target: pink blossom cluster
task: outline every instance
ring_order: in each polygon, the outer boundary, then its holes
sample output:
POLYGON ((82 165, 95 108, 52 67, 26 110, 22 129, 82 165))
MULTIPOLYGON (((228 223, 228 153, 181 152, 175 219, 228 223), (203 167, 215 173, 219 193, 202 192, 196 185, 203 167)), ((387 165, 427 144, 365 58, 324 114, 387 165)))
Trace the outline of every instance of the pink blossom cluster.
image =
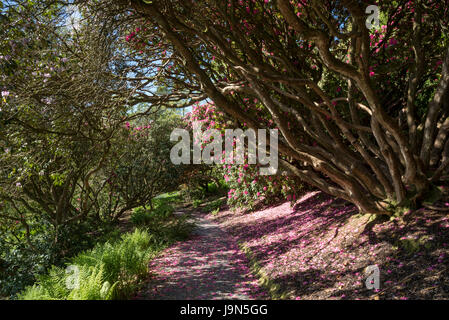
MULTIPOLYGON (((248 164, 248 156, 245 154, 244 164, 224 164, 218 168, 222 174, 225 181, 229 188, 228 195, 228 204, 237 207, 242 207, 251 208, 261 202, 268 203, 280 200, 296 201, 297 197, 301 193, 303 185, 297 179, 285 175, 265 176, 259 175, 260 164, 248 164)), ((220 130, 223 137, 226 128, 228 128, 227 120, 224 113, 220 111, 211 103, 193 105, 192 112, 185 117, 189 127, 195 121, 201 122, 203 126, 203 130, 214 129, 220 130)), ((245 104, 246 102, 246 111, 249 112, 257 108, 258 99, 253 99, 243 98, 245 104)), ((270 119, 263 119, 260 115, 260 121, 265 123, 268 127, 273 127, 275 123, 270 119)), ((202 142, 202 148, 208 143, 212 142, 213 137, 206 137, 202 142)), ((243 122, 243 129, 247 125, 243 122)), ((225 159, 223 154, 223 164, 225 159)))

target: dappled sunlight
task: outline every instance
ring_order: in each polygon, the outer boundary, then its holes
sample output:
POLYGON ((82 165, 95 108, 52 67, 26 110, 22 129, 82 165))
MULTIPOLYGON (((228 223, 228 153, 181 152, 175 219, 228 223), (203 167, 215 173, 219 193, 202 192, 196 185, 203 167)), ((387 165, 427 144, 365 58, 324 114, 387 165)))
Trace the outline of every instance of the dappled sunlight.
MULTIPOLYGON (((400 248, 395 247, 397 239, 401 240, 401 233, 408 234, 415 229, 420 229, 416 239, 435 232, 417 227, 419 221, 426 220, 441 225, 440 235, 448 234, 446 226, 447 217, 439 216, 442 221, 422 218, 419 214, 415 215, 413 226, 402 224, 395 220, 377 224, 370 230, 365 229, 369 221, 369 215, 353 215, 357 208, 319 192, 310 192, 301 198, 292 208, 288 202, 251 213, 225 211, 216 216, 210 216, 252 251, 266 274, 283 285, 286 290, 292 290, 295 294, 307 299, 348 298, 371 298, 379 293, 365 288, 365 268, 370 265, 379 265, 382 275, 381 289, 386 289, 391 298, 402 298, 400 284, 405 276, 403 270, 413 270, 411 258, 400 248)), ((420 264, 424 263, 429 270, 444 270, 445 253, 439 252, 436 258, 426 261, 422 258, 416 268, 424 268, 420 264)), ((447 253, 447 244, 443 243, 442 246, 447 253)), ((430 255, 420 252, 421 257, 430 255)))

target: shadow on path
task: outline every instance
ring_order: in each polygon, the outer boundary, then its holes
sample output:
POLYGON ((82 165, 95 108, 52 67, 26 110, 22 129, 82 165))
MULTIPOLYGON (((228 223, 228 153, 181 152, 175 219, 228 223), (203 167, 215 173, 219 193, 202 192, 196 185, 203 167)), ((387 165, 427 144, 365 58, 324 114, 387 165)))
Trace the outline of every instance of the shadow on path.
POLYGON ((257 284, 257 280, 250 272, 245 254, 240 251, 236 242, 233 237, 224 231, 215 223, 210 221, 202 215, 197 213, 194 217, 197 226, 191 239, 185 242, 181 242, 169 248, 161 255, 152 260, 150 264, 150 272, 154 275, 135 299, 145 300, 178 300, 182 299, 189 300, 214 299, 264 299, 268 297, 257 284))

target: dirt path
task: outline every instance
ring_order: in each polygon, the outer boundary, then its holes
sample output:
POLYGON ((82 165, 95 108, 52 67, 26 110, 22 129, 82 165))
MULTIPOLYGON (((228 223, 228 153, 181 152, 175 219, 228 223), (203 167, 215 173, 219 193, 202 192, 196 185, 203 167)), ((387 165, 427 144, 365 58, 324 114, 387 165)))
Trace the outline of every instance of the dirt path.
POLYGON ((236 242, 233 237, 224 231, 215 223, 210 221, 203 214, 197 213, 193 215, 196 225, 193 237, 188 241, 179 243, 165 251, 162 255, 151 261, 150 266, 150 272, 154 274, 152 280, 148 282, 144 290, 135 298, 144 300, 153 299, 171 300, 234 299, 265 299, 267 296, 257 284, 257 280, 250 272, 245 255, 240 251, 236 242))

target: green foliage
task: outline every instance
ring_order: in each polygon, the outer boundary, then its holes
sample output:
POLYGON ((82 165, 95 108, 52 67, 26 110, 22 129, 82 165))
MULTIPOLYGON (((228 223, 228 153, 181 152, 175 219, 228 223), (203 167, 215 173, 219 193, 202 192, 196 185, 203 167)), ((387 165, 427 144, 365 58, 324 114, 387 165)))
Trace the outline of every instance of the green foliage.
POLYGON ((396 242, 395 246, 404 250, 405 250, 406 253, 411 255, 423 250, 428 250, 432 248, 432 238, 426 235, 418 238, 402 238, 397 241, 396 242))
POLYGON ((165 203, 164 203, 160 205, 154 210, 153 209, 153 214, 159 217, 164 218, 168 218, 173 214, 174 210, 173 206, 169 204, 165 203))
POLYGON ((144 225, 150 221, 151 219, 151 217, 146 209, 142 207, 139 207, 134 209, 130 218, 130 222, 131 221, 133 225, 138 226, 144 225))
POLYGON ((61 226, 57 230, 47 221, 43 219, 37 219, 30 223, 30 241, 33 245, 32 249, 26 239, 26 230, 18 224, 0 226, 0 230, 7 228, 9 232, 2 232, 0 238, 0 296, 13 296, 27 286, 33 284, 37 275, 44 274, 51 265, 55 265, 60 266, 70 257, 84 250, 91 248, 97 243, 101 243, 119 238, 118 231, 113 225, 89 220, 61 226), (10 234, 15 233, 15 237, 10 234))
POLYGON ((136 226, 142 226, 150 224, 154 219, 161 219, 169 218, 172 214, 174 210, 173 206, 169 204, 165 203, 160 203, 156 208, 152 210, 141 207, 134 209, 130 219, 132 223, 136 226))
POLYGON ((159 197, 153 202, 157 205, 152 209, 140 207, 134 210, 131 216, 131 222, 136 226, 146 230, 162 243, 170 244, 175 241, 185 240, 191 233, 193 226, 188 220, 188 215, 174 216, 174 208, 170 202, 173 198, 177 198, 179 195, 175 196, 165 197, 159 197))
POLYGON ((192 201, 194 202, 192 203, 193 207, 193 208, 197 208, 202 204, 202 200, 197 199, 192 201))
POLYGON ((147 266, 150 258, 166 246, 145 230, 136 229, 133 233, 123 235, 120 240, 97 245, 94 249, 83 252, 68 261, 67 265, 77 266, 79 271, 79 287, 71 288, 67 285, 71 280, 72 274, 60 267, 53 267, 48 274, 39 276, 36 284, 28 288, 19 295, 19 299, 26 300, 54 299, 61 300, 99 300, 122 299, 131 295, 140 280, 147 275, 147 266))
POLYGON ((180 192, 178 191, 174 191, 176 192, 168 192, 164 194, 160 195, 156 197, 152 200, 153 207, 156 207, 163 203, 169 203, 173 204, 178 203, 182 201, 182 197, 180 192))
MULTIPOLYGON (((210 195, 226 194, 222 191, 228 190, 228 204, 233 207, 249 209, 252 210, 257 205, 262 202, 266 204, 273 203, 282 199, 286 199, 295 202, 298 197, 303 191, 303 184, 297 177, 290 175, 260 175, 260 164, 248 164, 248 153, 245 153, 245 164, 227 164, 211 166, 213 168, 208 176, 204 174, 199 177, 215 177, 217 182, 203 181, 199 181, 199 186, 191 191, 191 198, 196 199, 203 199, 210 195)), ((221 113, 213 104, 196 105, 193 109, 189 120, 193 122, 199 120, 207 126, 219 130, 224 134, 224 130, 229 127, 230 121, 226 117, 216 115, 221 113)), ((255 103, 255 107, 259 108, 259 103, 255 103)))
POLYGON ((214 214, 218 213, 220 209, 226 202, 226 200, 224 199, 218 199, 206 204, 206 205, 204 209, 207 212, 213 212, 214 214))
POLYGON ((124 85, 123 79, 130 71, 121 61, 122 42, 116 42, 118 31, 105 21, 82 20, 77 33, 69 32, 64 26, 67 21, 67 8, 61 3, 48 4, 43 1, 8 2, 1 13, 0 46, 0 209, 0 296, 11 296, 35 281, 35 277, 46 272, 50 265, 60 266, 70 257, 93 246, 97 242, 103 242, 102 234, 126 212, 136 207, 148 205, 150 200, 159 193, 175 189, 178 185, 177 178, 181 166, 174 167, 169 160, 169 151, 173 144, 169 139, 172 129, 179 124, 180 116, 167 110, 138 109, 135 101, 130 101, 132 85, 124 85))
POLYGON ((183 190, 183 196, 188 199, 192 200, 195 203, 200 204, 204 200, 209 197, 223 195, 227 192, 228 187, 224 180, 222 179, 217 182, 211 181, 202 181, 202 184, 198 181, 191 181, 187 188, 183 190))
POLYGON ((185 190, 184 192, 185 192, 187 198, 197 202, 197 203, 200 202, 206 198, 206 189, 204 188, 191 186, 190 188, 185 190))
POLYGON ((224 179, 222 179, 218 181, 218 185, 216 182, 209 182, 207 185, 206 194, 210 196, 211 195, 219 195, 223 193, 224 191, 228 189, 228 187, 224 179))
POLYGON ((227 202, 232 207, 253 210, 259 203, 270 204, 278 201, 287 200, 294 203, 304 191, 305 187, 304 183, 294 176, 283 175, 265 176, 258 174, 259 169, 259 165, 250 165, 247 164, 238 166, 223 166, 223 173, 227 180, 229 187, 228 198, 227 202))
MULTIPOLYGON (((119 196, 125 200, 127 210, 135 208, 139 206, 157 205, 160 200, 156 195, 174 190, 179 186, 179 179, 185 167, 174 165, 170 160, 170 151, 173 144, 170 140, 170 135, 173 129, 180 126, 180 117, 175 113, 168 111, 159 112, 146 120, 138 121, 132 124, 126 124, 127 132, 124 139, 120 145, 121 149, 121 156, 113 159, 107 169, 110 192, 119 196)), ((176 198, 176 195, 167 195, 167 200, 176 198)))

